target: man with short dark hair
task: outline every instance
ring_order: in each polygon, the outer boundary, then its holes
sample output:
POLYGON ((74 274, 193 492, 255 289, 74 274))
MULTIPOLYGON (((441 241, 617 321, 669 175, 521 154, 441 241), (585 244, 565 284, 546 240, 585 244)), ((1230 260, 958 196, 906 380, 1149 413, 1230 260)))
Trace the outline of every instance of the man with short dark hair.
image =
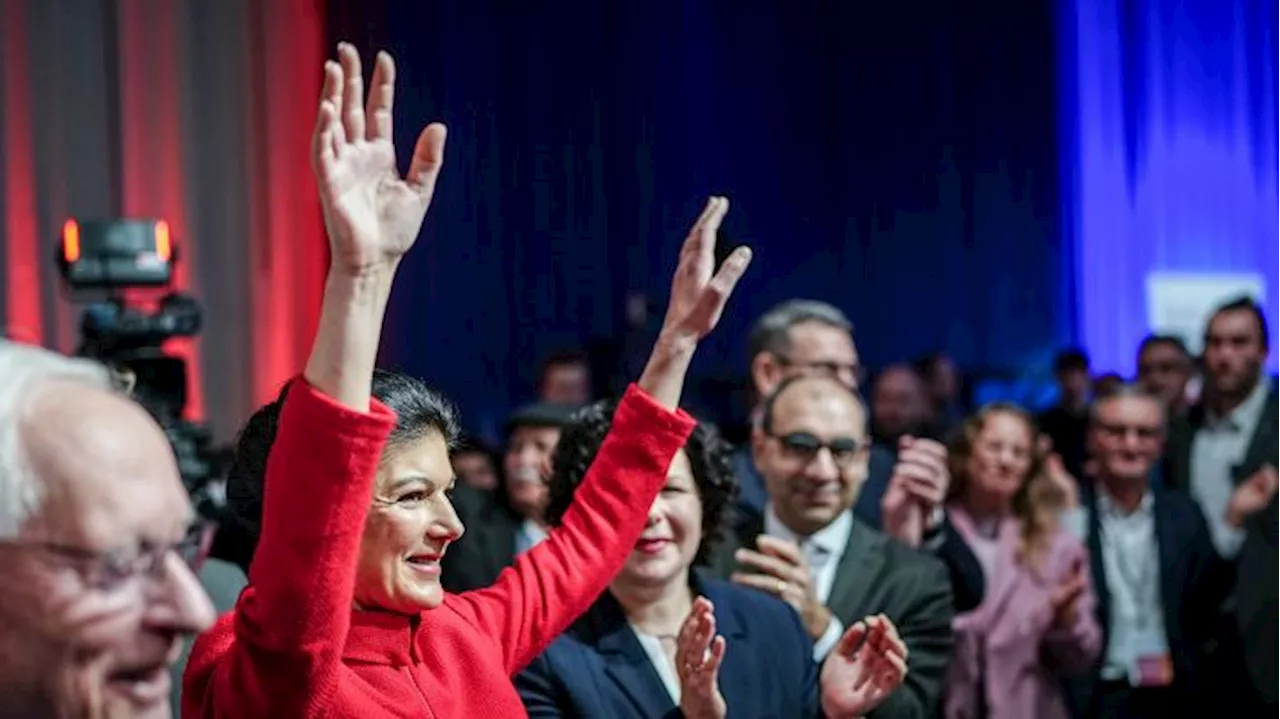
POLYGON ((1139 346, 1137 356, 1137 381, 1149 392, 1160 398, 1171 421, 1183 415, 1187 408, 1187 387, 1194 373, 1194 362, 1184 342, 1176 336, 1153 334, 1144 338, 1139 346))
POLYGON ((590 360, 586 353, 579 350, 564 350, 552 354, 545 358, 540 367, 537 386, 538 397, 544 403, 579 406, 589 403, 592 399, 592 377, 590 360))
POLYGON ((1062 351, 1055 357, 1053 369, 1060 395, 1054 406, 1039 415, 1038 424, 1041 432, 1050 438, 1054 452, 1060 456, 1068 473, 1077 478, 1083 476, 1086 451, 1087 412, 1092 382, 1089 359, 1082 349, 1071 348, 1062 351))
POLYGON ((1219 672, 1214 690, 1238 703, 1242 716, 1277 714, 1277 646, 1280 642, 1280 630, 1277 626, 1277 586, 1280 582, 1278 545, 1277 472, 1278 460, 1276 387, 1263 370, 1269 351, 1269 331, 1261 306, 1247 297, 1225 303, 1214 312, 1206 326, 1203 351, 1204 381, 1201 404, 1191 408, 1172 429, 1166 477, 1170 485, 1188 491, 1204 511, 1218 553, 1236 565, 1236 582, 1222 612, 1212 666, 1219 672))

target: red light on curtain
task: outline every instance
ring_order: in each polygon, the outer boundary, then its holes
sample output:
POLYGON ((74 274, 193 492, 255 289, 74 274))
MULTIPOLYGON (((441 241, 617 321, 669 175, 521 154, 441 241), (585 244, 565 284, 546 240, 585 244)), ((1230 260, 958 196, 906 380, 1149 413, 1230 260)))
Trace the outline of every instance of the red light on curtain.
MULTIPOLYGON (((135 0, 118 3, 121 128, 121 214, 126 217, 164 217, 167 221, 157 224, 157 248, 171 248, 171 235, 185 244, 184 258, 194 257, 193 245, 196 239, 187 230, 187 206, 182 127, 184 53, 175 36, 180 5, 169 0, 135 0)), ((188 401, 184 415, 195 421, 204 418, 203 385, 197 338, 179 338, 168 341, 164 349, 186 360, 188 368, 188 401)), ((173 290, 188 293, 193 291, 192 274, 189 261, 179 261, 174 268, 173 290)))
POLYGON ((4 183, 6 263, 8 275, 4 278, 6 315, 4 328, 12 338, 43 345, 44 321, 41 304, 41 262, 36 200, 33 179, 35 172, 33 157, 34 136, 30 115, 32 105, 29 82, 30 71, 24 2, 6 4, 2 31, 3 45, 0 52, 3 61, 0 76, 3 88, 4 128, 4 183))

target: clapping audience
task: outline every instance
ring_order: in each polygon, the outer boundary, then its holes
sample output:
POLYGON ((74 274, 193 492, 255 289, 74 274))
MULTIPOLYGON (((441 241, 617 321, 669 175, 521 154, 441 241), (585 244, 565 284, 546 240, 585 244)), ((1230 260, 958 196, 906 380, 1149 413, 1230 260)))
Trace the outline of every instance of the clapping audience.
POLYGON ((716 427, 680 410, 693 353, 718 322, 752 255, 739 247, 717 268, 716 240, 729 201, 713 196, 683 241, 660 326, 639 306, 623 355, 643 336, 650 354, 595 368, 596 352, 561 351, 541 363, 536 401, 511 413, 500 454, 478 437, 463 439, 464 414, 421 379, 375 367, 385 309, 401 260, 414 246, 442 171, 446 129, 434 123, 420 132, 401 178, 391 137, 395 63, 379 53, 366 96, 359 54, 345 43, 327 64, 311 149, 331 258, 318 327, 306 366, 245 423, 236 441, 221 527, 195 516, 163 433, 107 367, 0 341, 0 699, 0 717, 166 717, 175 701, 186 717, 806 717, 948 719, 1139 719, 1220 710, 1233 717, 1277 714, 1278 495, 1277 386, 1262 369, 1270 351, 1265 313, 1249 298, 1225 302, 1207 320, 1202 358, 1171 334, 1140 339, 1134 382, 1114 372, 1092 377, 1087 348, 1064 349, 1053 362, 1059 398, 1047 409, 996 401, 967 414, 959 368, 944 352, 880 367, 864 401, 865 372, 847 315, 821 300, 788 299, 759 317, 748 338, 749 417, 749 436, 731 448, 716 427), (630 366, 644 368, 613 396, 583 406, 630 366), (169 697, 184 645, 195 636, 178 699, 169 697))

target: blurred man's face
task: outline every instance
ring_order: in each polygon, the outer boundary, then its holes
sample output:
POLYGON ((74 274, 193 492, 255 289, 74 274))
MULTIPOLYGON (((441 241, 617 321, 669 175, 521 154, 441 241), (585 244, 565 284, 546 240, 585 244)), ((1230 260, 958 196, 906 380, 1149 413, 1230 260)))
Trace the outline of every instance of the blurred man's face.
POLYGON ((858 357, 850 332, 816 321, 796 323, 788 331, 789 347, 783 356, 763 353, 753 361, 752 374, 760 397, 768 397, 784 379, 796 375, 809 375, 831 377, 850 389, 858 388, 861 371, 858 357))
POLYGON ((504 458, 504 465, 509 499, 512 505, 522 517, 541 522, 548 498, 548 491, 546 481, 553 453, 560 435, 560 429, 553 427, 519 426, 512 431, 504 458))
POLYGON ((842 513, 850 509, 868 472, 868 442, 863 411, 850 393, 830 378, 816 377, 791 384, 774 402, 769 433, 757 427, 753 434, 753 458, 765 481, 772 505, 780 520, 794 532, 807 536, 827 526, 842 513))
POLYGON ((1257 320, 1250 311, 1235 310, 1219 313, 1211 319, 1206 332, 1204 358, 1207 385, 1215 394, 1225 397, 1240 397, 1248 393, 1259 378, 1267 353, 1257 320))
POLYGON ((901 435, 918 433, 928 421, 931 410, 924 383, 914 371, 906 368, 890 368, 881 373, 876 379, 872 393, 872 425, 876 433, 877 441, 895 442, 901 435))
POLYGON ((1057 376, 1060 389, 1065 403, 1074 405, 1083 403, 1087 397, 1092 384, 1091 378, 1087 369, 1070 368, 1059 372, 1057 376))
POLYGON ((71 383, 58 383, 42 389, 28 418, 21 421, 19 432, 30 466, 45 490, 44 502, 15 537, 0 544, 0 689, 0 716, 170 717, 170 665, 177 657, 182 636, 205 630, 214 621, 214 610, 191 568, 170 548, 189 537, 187 558, 201 556, 208 535, 190 532, 193 514, 171 450, 161 430, 139 407, 120 397, 71 383))
POLYGON ((1090 428, 1090 447, 1097 465, 1097 472, 1100 478, 1146 484, 1152 468, 1161 456, 1164 433, 1164 413, 1159 403, 1152 399, 1141 397, 1114 397, 1100 400, 1094 410, 1094 418, 1090 428))
POLYGON ((1147 345, 1142 351, 1138 359, 1138 380, 1145 390, 1161 398, 1167 408, 1179 408, 1185 401, 1187 385, 1192 376, 1192 366, 1190 358, 1175 345, 1165 342, 1154 342, 1147 345))
POLYGON ((542 381, 540 396, 542 401, 555 404, 574 405, 586 404, 591 400, 590 373, 585 365, 579 363, 551 364, 546 368, 542 381))
POLYGON ((470 450, 457 452, 452 458, 452 465, 456 476, 468 485, 478 490, 489 491, 496 489, 498 481, 497 471, 493 461, 487 452, 470 450))
POLYGON ((948 357, 941 357, 934 362, 927 378, 929 395, 934 402, 941 404, 953 403, 957 398, 960 391, 960 383, 959 372, 953 360, 948 357))

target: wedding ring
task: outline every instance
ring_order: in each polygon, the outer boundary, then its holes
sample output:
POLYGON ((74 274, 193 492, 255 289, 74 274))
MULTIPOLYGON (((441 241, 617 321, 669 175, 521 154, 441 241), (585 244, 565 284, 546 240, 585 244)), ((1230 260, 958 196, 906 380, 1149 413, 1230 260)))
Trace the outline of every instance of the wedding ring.
POLYGON ((776 590, 778 595, 782 595, 785 591, 787 587, 787 583, 782 579, 777 580, 777 585, 776 590))

